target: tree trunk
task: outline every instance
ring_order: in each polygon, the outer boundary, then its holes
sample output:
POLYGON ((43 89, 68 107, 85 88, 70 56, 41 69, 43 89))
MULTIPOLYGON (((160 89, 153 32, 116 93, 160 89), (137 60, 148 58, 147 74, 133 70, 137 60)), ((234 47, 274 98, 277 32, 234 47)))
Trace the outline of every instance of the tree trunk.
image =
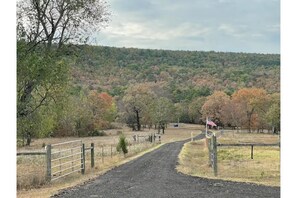
POLYGON ((21 106, 18 106, 17 112, 17 116, 20 117, 26 117, 28 114, 29 113, 27 109, 27 105, 30 99, 32 92, 34 88, 34 83, 35 82, 31 81, 27 83, 26 83, 23 93, 21 95, 20 100, 21 106))
POLYGON ((134 111, 136 112, 136 117, 137 127, 137 131, 140 131, 141 129, 140 119, 139 112, 138 110, 134 111))
POLYGON ((26 146, 30 146, 31 140, 31 136, 30 132, 26 132, 26 146))

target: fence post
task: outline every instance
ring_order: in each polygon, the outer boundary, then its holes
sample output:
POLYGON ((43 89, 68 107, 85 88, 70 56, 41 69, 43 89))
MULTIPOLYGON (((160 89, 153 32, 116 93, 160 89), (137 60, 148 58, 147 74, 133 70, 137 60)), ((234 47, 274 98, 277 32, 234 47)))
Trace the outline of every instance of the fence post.
POLYGON ((83 142, 82 147, 81 162, 81 174, 84 174, 85 172, 85 145, 83 142))
POLYGON ((253 149, 254 145, 251 145, 251 159, 253 159, 253 149))
POLYGON ((94 143, 91 143, 91 168, 94 168, 94 143))
POLYGON ((52 173, 51 169, 52 171, 52 145, 50 144, 46 146, 46 181, 51 181, 52 173))
POLYGON ((217 149, 216 136, 214 135, 212 136, 213 142, 212 140, 213 154, 213 164, 214 176, 217 176, 217 149))
POLYGON ((206 137, 206 144, 208 151, 209 166, 211 167, 212 166, 211 155, 212 151, 211 148, 212 150, 211 143, 211 139, 210 139, 206 137))

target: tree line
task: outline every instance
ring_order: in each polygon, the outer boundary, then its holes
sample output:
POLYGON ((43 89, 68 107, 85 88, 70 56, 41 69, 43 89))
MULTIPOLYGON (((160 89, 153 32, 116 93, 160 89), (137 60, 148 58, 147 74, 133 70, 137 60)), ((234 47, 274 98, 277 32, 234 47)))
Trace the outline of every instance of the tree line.
POLYGON ((141 83, 143 84, 131 85, 127 90, 123 98, 120 102, 122 106, 118 108, 125 122, 135 130, 140 130, 142 125, 151 127, 155 126, 159 131, 161 127, 164 133, 164 126, 171 122, 180 122, 204 124, 207 117, 211 118, 218 126, 246 129, 250 132, 254 131, 261 132, 265 129, 276 133, 280 131, 280 93, 275 93, 269 94, 264 89, 258 88, 243 88, 236 91, 230 96, 222 91, 214 91, 210 96, 199 96, 190 101, 182 101, 175 103, 168 98, 164 97, 164 93, 162 93, 162 88, 151 83, 141 83))

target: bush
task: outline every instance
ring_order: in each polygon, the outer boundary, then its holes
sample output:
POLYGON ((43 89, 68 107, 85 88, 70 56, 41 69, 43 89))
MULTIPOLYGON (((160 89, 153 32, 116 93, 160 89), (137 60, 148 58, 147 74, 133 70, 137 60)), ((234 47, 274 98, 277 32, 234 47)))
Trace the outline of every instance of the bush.
POLYGON ((104 131, 94 130, 95 131, 88 132, 88 136, 106 136, 107 135, 104 131))
POLYGON ((126 140, 126 137, 123 135, 122 134, 119 138, 119 141, 116 149, 117 149, 118 152, 123 152, 125 156, 126 152, 127 154, 128 152, 127 146, 128 144, 126 140))

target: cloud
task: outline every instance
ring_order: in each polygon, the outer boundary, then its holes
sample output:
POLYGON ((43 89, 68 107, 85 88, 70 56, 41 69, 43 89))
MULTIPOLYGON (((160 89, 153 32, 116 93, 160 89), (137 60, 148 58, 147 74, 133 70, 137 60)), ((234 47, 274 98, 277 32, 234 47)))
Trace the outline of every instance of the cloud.
POLYGON ((107 28, 101 31, 98 35, 101 44, 122 47, 130 47, 149 48, 164 49, 201 50, 257 52, 270 53, 279 53, 280 49, 280 40, 279 36, 280 28, 280 6, 279 0, 251 0, 247 1, 229 0, 189 0, 185 1, 173 0, 165 0, 161 1, 157 0, 110 0, 111 7, 113 15, 112 21, 107 28))

